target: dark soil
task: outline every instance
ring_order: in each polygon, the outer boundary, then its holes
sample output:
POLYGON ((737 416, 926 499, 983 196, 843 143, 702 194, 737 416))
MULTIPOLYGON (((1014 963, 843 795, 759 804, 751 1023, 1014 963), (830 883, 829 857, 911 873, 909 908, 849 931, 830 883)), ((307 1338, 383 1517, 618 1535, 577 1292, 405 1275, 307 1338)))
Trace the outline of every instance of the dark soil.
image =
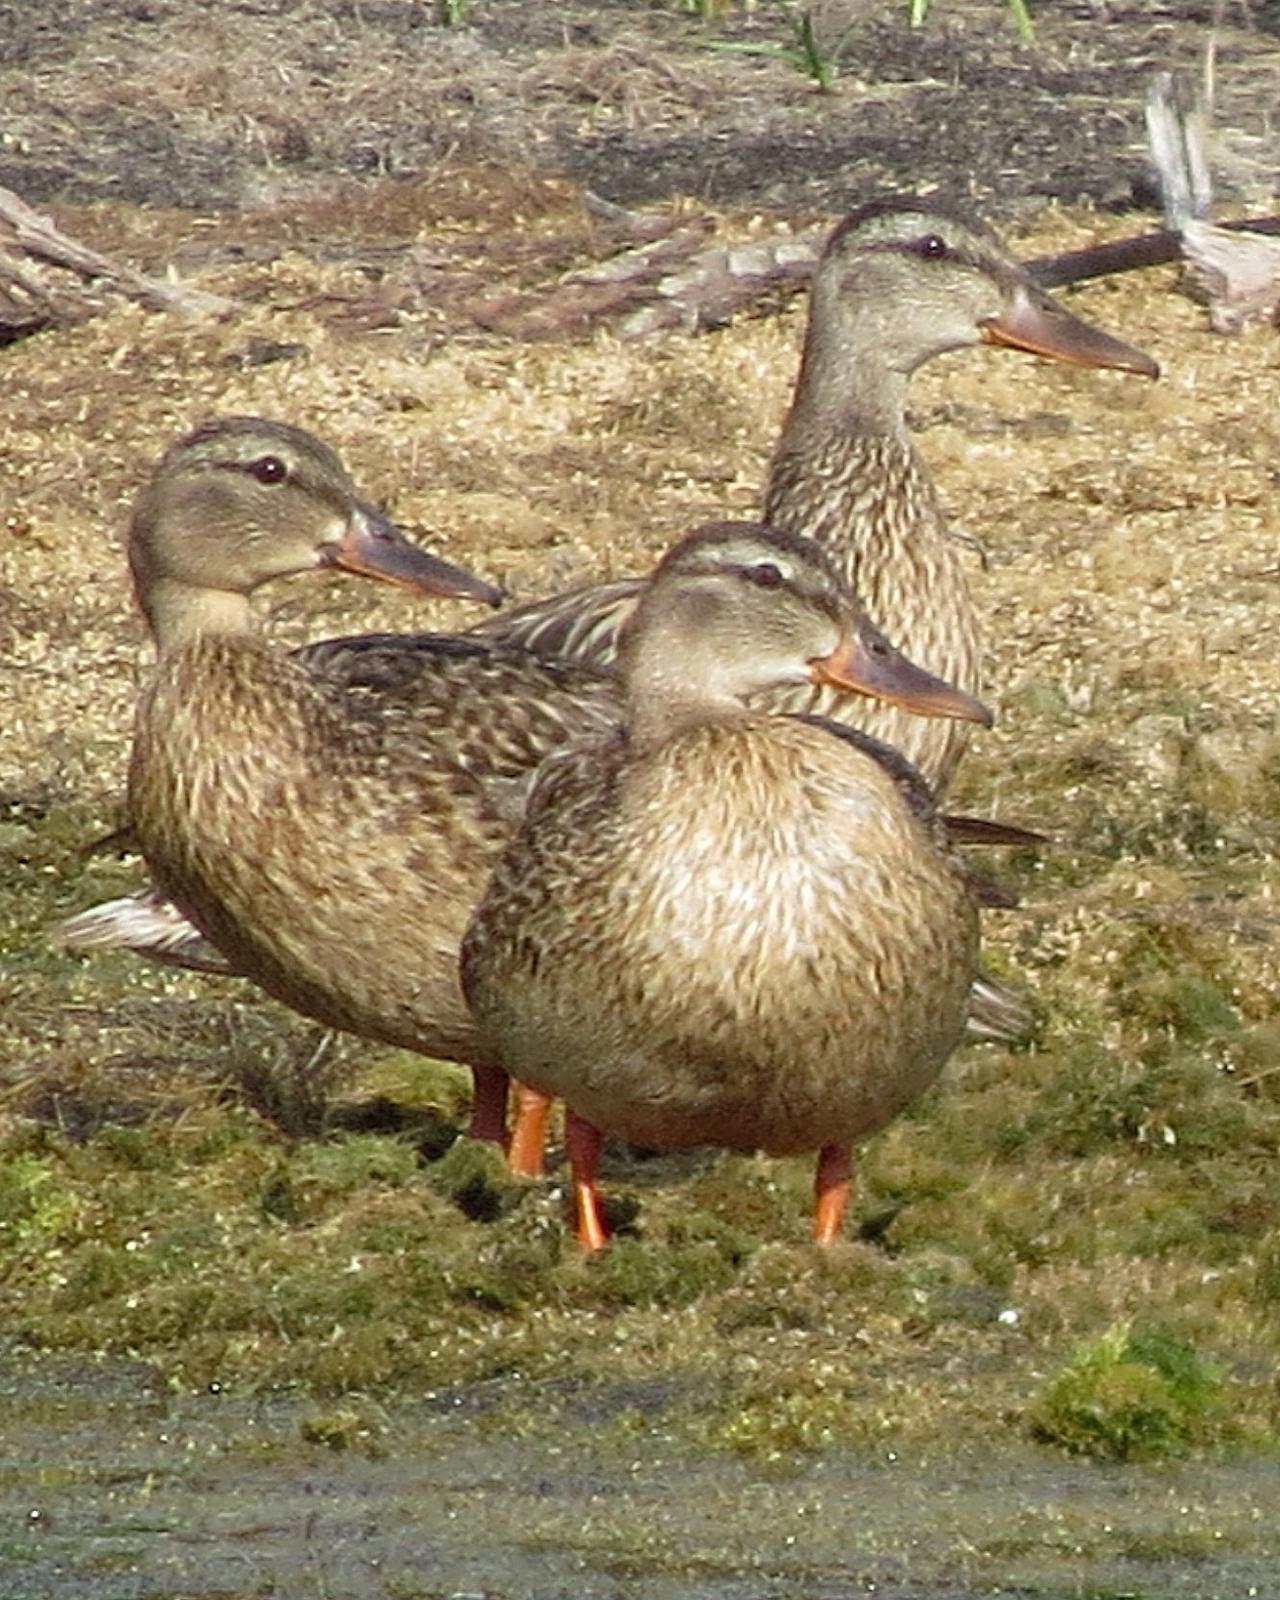
MULTIPOLYGON (((689 194, 718 205, 841 211, 876 188, 949 189, 998 213, 1033 199, 1123 207, 1149 198, 1141 106, 1153 70, 1201 67, 1214 5, 1207 0, 1035 4, 1036 43, 1021 43, 1000 0, 935 0, 926 27, 908 28, 905 0, 820 0, 811 8, 820 47, 839 62, 835 93, 821 95, 786 51, 794 42, 793 7, 770 0, 702 22, 687 8, 638 0, 528 4, 528 0, 471 0, 460 28, 441 28, 427 0, 341 0, 282 11, 272 0, 243 0, 213 8, 186 0, 0 0, 0 180, 34 202, 88 203, 114 199, 187 208, 234 208, 264 191, 335 177, 421 177, 451 159, 491 159, 573 179, 622 204, 689 194)), ((1268 123, 1274 92, 1280 7, 1227 5, 1218 38, 1218 107, 1237 154, 1223 191, 1245 194, 1274 177, 1277 158, 1268 123)))

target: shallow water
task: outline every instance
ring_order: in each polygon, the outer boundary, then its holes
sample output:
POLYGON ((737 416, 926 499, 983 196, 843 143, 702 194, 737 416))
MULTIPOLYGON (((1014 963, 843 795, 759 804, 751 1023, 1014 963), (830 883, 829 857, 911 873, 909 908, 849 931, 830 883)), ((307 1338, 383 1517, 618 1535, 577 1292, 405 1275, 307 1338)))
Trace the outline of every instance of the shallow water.
POLYGON ((509 1385, 485 1385, 399 1404, 364 1440, 353 1426, 345 1451, 307 1440, 319 1413, 304 1401, 167 1392, 142 1363, 98 1363, 9 1352, 0 1379, 0 1593, 7 1600, 129 1600, 165 1596, 480 1597, 490 1600, 836 1600, 872 1594, 898 1600, 1010 1595, 1179 1600, 1242 1600, 1280 1595, 1275 1509, 1280 1502, 1280 1463, 1241 1461, 1154 1468, 1096 1468, 997 1438, 988 1453, 905 1458, 833 1451, 779 1476, 719 1455, 692 1456, 663 1439, 662 1412, 674 1394, 543 1388, 548 1423, 538 1438, 505 1436, 491 1424, 509 1385), (627 1437, 609 1424, 639 1406, 651 1425, 627 1437))

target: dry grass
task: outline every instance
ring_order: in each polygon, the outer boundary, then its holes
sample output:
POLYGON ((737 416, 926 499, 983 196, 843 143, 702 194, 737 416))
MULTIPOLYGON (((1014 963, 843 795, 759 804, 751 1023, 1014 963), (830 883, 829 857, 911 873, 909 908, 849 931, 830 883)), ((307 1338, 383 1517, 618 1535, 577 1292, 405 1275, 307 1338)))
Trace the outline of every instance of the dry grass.
MULTIPOLYGON (((723 202, 732 197, 777 210, 834 209, 877 186, 946 186, 1009 206, 1029 195, 1125 197, 1142 171, 1141 97, 1152 68, 1200 66, 1210 10, 1203 0, 1163 0, 1162 5, 1039 6, 1035 49, 1021 45, 1000 0, 953 0, 934 5, 926 27, 912 29, 898 0, 821 0, 808 6, 824 51, 843 43, 836 93, 818 98, 807 74, 776 53, 795 42, 796 7, 788 0, 691 9, 669 0, 476 0, 460 28, 441 28, 427 0, 312 0, 287 12, 249 3, 218 12, 185 0, 46 0, 36 9, 0 2, 0 103, 5 104, 4 179, 34 200, 139 198, 191 208, 235 207, 303 197, 334 177, 431 176, 452 160, 528 164, 567 174, 624 203, 692 190, 723 202)), ((1275 24, 1266 7, 1228 6, 1219 31, 1217 91, 1226 191, 1241 200, 1274 185, 1275 24)))
MULTIPOLYGON (((970 1052, 923 1111, 878 1140, 866 1159, 863 1223, 894 1259, 851 1255, 828 1313, 787 1274, 785 1295, 769 1280, 761 1241, 783 1238, 794 1261, 805 1174, 737 1161, 636 1189, 646 1238, 589 1275, 564 1256, 555 1211, 516 1204, 493 1174, 405 1166, 384 1135, 361 1135, 395 1167, 388 1263, 410 1250, 433 1280, 426 1320, 475 1299, 506 1311, 498 1345, 444 1339, 443 1370, 475 1376, 519 1358, 589 1363, 588 1350, 523 1313, 538 1303, 637 1307, 659 1327, 677 1305, 701 1305, 704 1331, 795 1323, 815 1338, 877 1301, 876 1342, 945 1341, 967 1328, 961 1368, 872 1415, 814 1385, 805 1355, 786 1424, 753 1417, 750 1387, 733 1386, 727 1444, 765 1453, 818 1437, 834 1404, 841 1437, 872 1425, 931 1431, 1028 1401, 1029 1364, 1129 1316, 1164 1316, 1220 1353, 1269 1350, 1252 1263, 1274 1253, 1280 1208, 1269 1180, 1280 1126, 1275 962, 1277 664, 1271 645, 1279 378, 1270 342, 1216 340, 1165 274, 1090 289, 1077 308, 1159 355, 1167 374, 1158 387, 988 352, 934 365, 913 391, 923 445, 955 522, 983 542, 989 566, 975 574, 988 624, 999 727, 970 760, 960 801, 1048 829, 1059 843, 1044 861, 1017 865, 1026 907, 991 920, 997 961, 1036 989, 1050 1016, 1043 1047, 1029 1058, 970 1052), (993 1392, 980 1361, 1004 1305, 1016 1307, 1025 1354, 993 1392)), ((5 706, 4 1057, 10 1138, 74 1197, 123 1158, 95 1129, 133 1122, 141 1179, 111 1186, 121 1229, 162 1197, 226 1187, 228 1230, 200 1272, 248 1274, 234 1337, 170 1308, 163 1282, 119 1284, 55 1208, 81 1287, 73 1296, 24 1252, 21 1323, 35 1339, 125 1341, 181 1368, 268 1379, 280 1371, 272 1339, 255 1326, 253 1273, 289 1273, 290 1233, 313 1215, 345 1250, 383 1202, 347 1170, 317 1213, 309 1200, 326 1146, 286 1156, 210 1091, 229 1076, 253 1084, 314 1048, 305 1031, 232 985, 147 972, 122 960, 76 965, 44 948, 42 923, 132 879, 127 866, 79 860, 74 847, 111 818, 144 645, 126 590, 118 540, 128 500, 171 435, 214 412, 259 411, 309 425, 339 446, 364 484, 442 549, 528 593, 584 576, 641 570, 672 537, 707 514, 750 511, 795 367, 800 313, 648 346, 425 342, 416 326, 356 333, 325 314, 344 273, 294 255, 270 266, 223 266, 197 280, 250 304, 242 325, 188 324, 131 311, 9 350, 0 421, 9 440, 8 538, 0 555, 5 706), (306 356, 255 368, 236 359, 254 336, 304 345, 306 356), (156 1315, 106 1336, 111 1312, 138 1296, 156 1315)), ((463 624, 462 607, 421 611, 394 593, 300 584, 273 597, 282 641, 355 628, 463 624)), ((439 1121, 460 1109, 456 1073, 409 1081, 399 1057, 354 1049, 351 1068, 367 1097, 391 1087, 439 1121)), ((332 1368, 316 1343, 308 1371, 321 1386, 408 1378, 413 1369, 370 1334, 332 1368)), ((1028 254, 1093 236, 1094 218, 1051 212, 1019 244, 1028 254)), ((307 1312, 289 1337, 287 1371, 324 1316, 307 1312)), ((320 1126, 325 1107, 301 1103, 299 1128, 320 1126)), ((1265 1429, 1261 1392, 1243 1410, 1265 1429)))
MULTIPOLYGON (((565 1427, 597 1449, 723 1464, 784 1505, 803 1460, 970 1464, 1060 1444, 1116 1457, 1196 1449, 1238 1462, 1276 1447, 1276 1305, 1280 1295, 1280 994, 1274 969, 1278 833, 1275 610, 1279 371, 1269 339, 1217 340, 1165 273, 1089 289, 1073 305, 1161 358, 1162 384, 1068 370, 989 350, 934 364, 912 392, 920 437, 952 518, 987 551, 975 578, 988 624, 997 726, 971 756, 958 801, 1048 830, 1056 849, 1009 865, 1026 903, 989 920, 992 958, 1040 996, 1048 1022, 1034 1053, 964 1052, 938 1090, 865 1152, 854 1238, 821 1256, 806 1243, 809 1164, 736 1158, 619 1163, 606 1179, 620 1236, 605 1261, 582 1264, 568 1240, 561 1192, 510 1184, 489 1154, 450 1141, 465 1109, 465 1073, 351 1041, 320 1059, 314 1030, 231 982, 156 972, 122 958, 73 963, 43 941, 48 921, 137 881, 131 864, 77 853, 112 818, 146 646, 127 591, 119 542, 129 500, 172 435, 211 413, 255 410, 313 427, 341 449, 364 486, 437 547, 528 594, 590 575, 634 572, 702 516, 751 511, 796 365, 801 308, 696 340, 520 345, 452 326, 447 303, 372 328, 347 314, 369 285, 351 264, 324 262, 324 238, 403 238, 405 200, 420 251, 519 272, 530 234, 590 240, 571 190, 460 167, 438 189, 373 188, 204 225, 199 283, 247 304, 239 324, 186 323, 129 310, 7 350, 0 408, 9 471, 0 580, 0 1305, 15 1337, 41 1349, 140 1355, 170 1384, 360 1396, 304 1423, 305 1439, 365 1450, 368 1415, 454 1383, 495 1405, 481 1431, 562 1446, 565 1427), (278 231, 297 245, 284 257, 234 261, 224 247, 278 231), (1190 1398, 1138 1353, 1154 1351, 1213 1380, 1190 1398), (252 365, 254 339, 302 346, 292 359, 252 365)), ((935 1507, 890 1521, 867 1545, 914 1576, 924 1526, 940 1570, 1075 1593, 1085 1564, 1142 1560, 1157 1574, 1224 1557, 1263 1561, 1268 1526, 1233 1478, 1193 1527, 1155 1499, 1080 1529, 1011 1495, 934 1530, 935 1507)), ((311 582, 278 589, 270 625, 282 642, 352 630, 465 624, 462 606, 422 608, 388 590, 311 582)), ((1016 242, 1027 254, 1080 244, 1101 230, 1092 214, 1048 211, 1016 242)), ((692 1558, 637 1521, 608 1534, 629 1572, 692 1558)), ((191 218, 116 207, 98 223, 142 247, 178 236, 191 218)), ((706 1570, 728 1569, 753 1513, 729 1508, 706 1570)), ((589 1531, 542 1511, 547 1538, 578 1551, 589 1531)))

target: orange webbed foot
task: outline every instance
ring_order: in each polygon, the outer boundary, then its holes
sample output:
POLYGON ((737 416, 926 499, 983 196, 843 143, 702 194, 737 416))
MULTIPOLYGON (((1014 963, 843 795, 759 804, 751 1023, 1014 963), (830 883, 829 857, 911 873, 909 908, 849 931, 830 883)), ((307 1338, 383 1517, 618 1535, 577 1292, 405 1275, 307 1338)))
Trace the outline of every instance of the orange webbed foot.
POLYGON ((548 1120, 552 1102, 550 1097, 518 1082, 515 1086, 516 1114, 508 1152, 508 1166, 513 1175, 531 1178, 539 1177, 543 1174, 548 1120))
POLYGON ((608 1239, 597 1183, 597 1170, 603 1143, 603 1135, 598 1129, 569 1110, 566 1115, 566 1146, 573 1177, 578 1242, 587 1252, 594 1253, 604 1248, 608 1239))
POLYGON ((828 1245, 839 1236, 852 1189, 851 1169, 852 1163, 852 1150, 846 1146, 827 1145, 820 1149, 815 1179, 814 1239, 818 1244, 828 1245))

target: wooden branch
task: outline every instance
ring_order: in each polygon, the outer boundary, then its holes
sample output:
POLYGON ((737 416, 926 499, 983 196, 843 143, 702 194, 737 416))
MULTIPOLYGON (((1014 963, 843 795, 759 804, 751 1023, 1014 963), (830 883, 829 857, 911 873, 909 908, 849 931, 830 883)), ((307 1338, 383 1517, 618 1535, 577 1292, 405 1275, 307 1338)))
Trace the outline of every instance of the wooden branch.
POLYGON ((1184 285, 1193 296, 1208 303, 1211 326, 1218 333, 1234 333, 1250 327, 1274 325, 1280 306, 1280 243, 1269 235, 1280 234, 1280 219, 1271 217, 1217 227, 1212 220, 1212 187, 1208 151, 1210 107, 1197 88, 1168 72, 1155 74, 1147 99, 1145 113, 1152 163, 1158 177, 1168 230, 1157 237, 1163 259, 1184 261, 1184 285))
MULTIPOLYGON (((796 292, 808 282, 827 236, 827 228, 779 233, 730 246, 710 241, 713 218, 633 213, 588 193, 583 197, 587 210, 629 243, 626 249, 541 287, 487 286, 479 294, 464 286, 453 308, 476 325, 514 338, 535 340, 581 337, 606 324, 629 342, 670 330, 696 333, 722 326, 750 305, 796 292)), ((0 187, 0 343, 42 327, 82 320, 103 310, 106 293, 121 293, 153 309, 199 315, 226 315, 237 310, 232 301, 174 282, 148 277, 69 238, 10 191, 0 187)), ((1024 263, 1037 282, 1048 288, 1176 261, 1191 246, 1186 233, 1161 230, 1106 244, 1036 258, 1024 263)), ((1265 319, 1269 258, 1256 238, 1239 257, 1245 311, 1265 319)), ((1235 271, 1236 257, 1223 254, 1223 229, 1214 229, 1196 243, 1207 273, 1235 271)), ((1280 217, 1268 216, 1225 224, 1226 236, 1239 232, 1280 236, 1280 217)))
POLYGON ((518 338, 533 339, 562 338, 586 332, 608 319, 628 312, 650 295, 671 270, 692 258, 704 240, 710 222, 702 221, 692 226, 670 230, 663 237, 635 246, 595 264, 566 273, 550 289, 527 291, 507 288, 483 295, 466 306, 467 312, 480 326, 518 338))
POLYGON ((803 286, 810 278, 828 232, 822 229, 799 235, 781 235, 744 245, 709 248, 692 259, 682 271, 665 276, 653 286, 651 302, 634 311, 622 322, 619 332, 625 339, 639 339, 669 328, 700 332, 723 325, 744 305, 786 288, 803 286))
POLYGON ((68 272, 88 284, 105 285, 153 309, 199 315, 224 315, 235 310, 235 302, 173 282, 150 278, 125 265, 117 263, 64 234, 11 191, 0 186, 0 288, 17 308, 28 306, 39 322, 80 320, 99 309, 99 305, 63 285, 52 283, 25 263, 32 261, 68 272))
MULTIPOLYGON (((1161 230, 1073 251, 1033 258, 1024 265, 1043 288, 1059 287, 1099 277, 1177 262, 1181 256, 1179 235, 1169 230, 1161 230)), ((1231 221, 1218 225, 1230 232, 1240 231, 1267 235, 1280 235, 1280 217, 1270 215, 1231 221)))
MULTIPOLYGON (((679 228, 585 268, 570 272, 548 289, 493 291, 468 305, 467 311, 481 326, 519 338, 540 339, 579 335, 610 322, 621 338, 635 341, 670 329, 693 333, 719 328, 752 303, 802 288, 808 281, 827 237, 827 228, 775 235, 740 245, 704 244, 709 220, 679 228)), ((1178 261, 1183 253, 1179 235, 1166 229, 1126 239, 1031 259, 1023 263, 1036 282, 1047 289, 1178 261)), ((1280 236, 1280 217, 1266 216, 1225 224, 1226 231, 1280 236)), ((611 221, 629 223, 632 215, 615 208, 600 213, 611 221)), ((596 199, 590 209, 605 206, 596 199)))
POLYGON ((1280 241, 1255 233, 1234 232, 1193 218, 1182 230, 1182 251, 1187 263, 1188 279, 1207 301, 1212 329, 1217 333, 1234 334, 1253 328, 1274 326, 1280 309, 1280 241))
MULTIPOLYGON (((635 306, 618 326, 622 337, 635 340, 672 327, 699 333, 722 325, 745 306, 770 294, 801 287, 809 280, 828 233, 825 228, 795 235, 781 234, 744 246, 712 247, 689 257, 679 270, 644 285, 632 282, 629 288, 642 303, 635 306)), ((1100 277, 1177 262, 1184 254, 1179 235, 1164 229, 1126 239, 1030 259, 1024 263, 1031 276, 1046 290, 1100 277)), ((1280 236, 1280 216, 1264 216, 1224 223, 1216 232, 1280 236)), ((1240 268, 1252 280, 1256 249, 1251 240, 1247 265, 1240 268)), ((625 281, 621 279, 618 300, 607 309, 616 312, 625 308, 625 281)))

